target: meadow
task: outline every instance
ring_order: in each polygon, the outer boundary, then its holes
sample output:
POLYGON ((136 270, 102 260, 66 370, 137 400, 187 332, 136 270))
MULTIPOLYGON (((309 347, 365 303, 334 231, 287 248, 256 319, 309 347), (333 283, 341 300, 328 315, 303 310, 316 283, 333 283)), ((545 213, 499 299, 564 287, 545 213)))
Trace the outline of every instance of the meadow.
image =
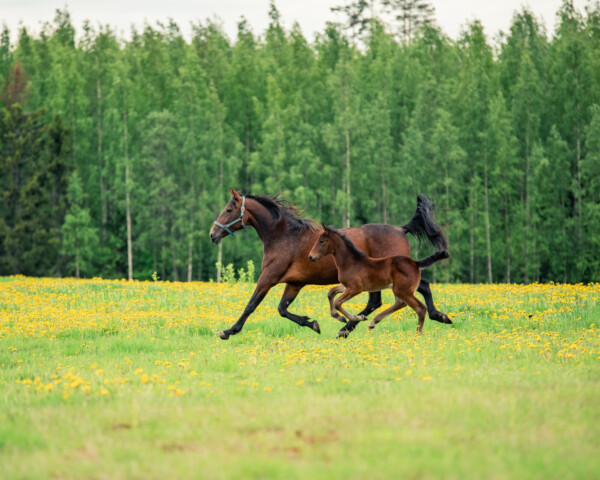
MULTIPOLYGON (((600 285, 468 285, 434 284, 432 289, 439 309, 451 315, 453 326, 426 321, 423 336, 415 335, 416 315, 407 309, 384 320, 372 333, 363 322, 346 341, 334 338, 341 325, 329 317, 324 287, 306 287, 289 310, 319 320, 321 336, 278 316, 276 307, 283 287, 273 289, 240 333, 224 343, 214 333, 231 325, 241 313, 254 287, 246 284, 141 282, 0 277, 0 476, 4 479, 153 479, 176 478, 219 479, 241 478, 322 479, 452 478, 463 479, 600 478, 600 285)), ((364 293, 349 309, 355 311, 367 301, 364 293)))

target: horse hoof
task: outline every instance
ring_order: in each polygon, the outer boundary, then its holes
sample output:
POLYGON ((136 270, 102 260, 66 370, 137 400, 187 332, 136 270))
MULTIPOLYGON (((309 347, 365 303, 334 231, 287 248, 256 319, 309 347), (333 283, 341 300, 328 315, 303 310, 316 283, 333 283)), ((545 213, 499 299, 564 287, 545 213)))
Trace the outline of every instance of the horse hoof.
POLYGON ((223 331, 221 331, 217 333, 217 336, 223 340, 228 340, 229 336, 230 335, 223 331))
POLYGON ((336 338, 341 338, 345 339, 348 338, 350 332, 346 330, 343 329, 339 331, 336 338))
POLYGON ((364 321, 368 318, 366 316, 362 314, 357 316, 358 321, 364 321))
POLYGON ((319 334, 321 333, 319 325, 317 321, 313 321, 312 324, 312 329, 319 334))
POLYGON ((333 316, 333 317, 342 323, 347 323, 347 320, 341 315, 337 314, 333 316))
POLYGON ((453 324, 453 323, 447 315, 443 313, 439 312, 437 312, 437 313, 431 316, 430 315, 430 319, 444 324, 453 324))
POLYGON ((370 324, 368 328, 370 329, 368 330, 372 330, 376 327, 375 326, 374 324, 370 324))

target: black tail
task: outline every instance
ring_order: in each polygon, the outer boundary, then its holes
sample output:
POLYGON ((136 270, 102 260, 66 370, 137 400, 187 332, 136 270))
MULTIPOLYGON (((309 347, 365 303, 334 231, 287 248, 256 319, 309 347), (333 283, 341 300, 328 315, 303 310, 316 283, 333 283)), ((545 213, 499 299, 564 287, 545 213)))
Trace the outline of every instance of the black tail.
POLYGON ((420 242, 426 240, 430 242, 434 248, 439 251, 448 250, 448 241, 442 230, 434 221, 431 203, 425 195, 419 194, 417 197, 417 205, 415 213, 409 222, 402 226, 406 231, 414 235, 420 242))
POLYGON ((439 261, 450 257, 448 250, 441 250, 426 258, 418 261, 417 262, 420 269, 426 268, 439 261))

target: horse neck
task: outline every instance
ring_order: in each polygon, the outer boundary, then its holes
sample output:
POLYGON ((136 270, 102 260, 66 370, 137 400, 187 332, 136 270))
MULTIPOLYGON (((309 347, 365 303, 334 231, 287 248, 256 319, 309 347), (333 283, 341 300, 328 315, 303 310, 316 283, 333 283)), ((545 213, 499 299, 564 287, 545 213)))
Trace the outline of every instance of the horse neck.
POLYGON ((269 245, 280 236, 279 232, 283 221, 285 221, 283 217, 278 220, 274 220, 269 210, 257 201, 247 198, 246 203, 246 207, 251 216, 250 222, 248 224, 255 229, 264 247, 269 245))

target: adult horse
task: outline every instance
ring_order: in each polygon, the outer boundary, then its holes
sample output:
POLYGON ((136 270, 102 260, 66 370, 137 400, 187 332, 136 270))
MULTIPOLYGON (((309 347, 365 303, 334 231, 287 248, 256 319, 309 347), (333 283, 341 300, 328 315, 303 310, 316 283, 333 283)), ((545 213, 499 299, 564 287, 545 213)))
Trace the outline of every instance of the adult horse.
MULTIPOLYGON (((310 284, 324 285, 338 283, 338 273, 332 256, 325 257, 315 264, 309 260, 308 255, 321 231, 313 221, 301 218, 297 208, 280 200, 276 197, 249 195, 244 196, 230 187, 230 199, 210 230, 210 240, 215 243, 247 226, 255 229, 263 245, 262 271, 255 290, 242 314, 233 326, 217 334, 224 340, 241 331, 248 317, 252 314, 271 288, 280 283, 286 284, 278 309, 280 315, 289 319, 301 326, 307 326, 320 334, 318 322, 289 312, 288 308, 303 287, 310 284)), ((382 224, 368 224, 340 230, 357 246, 369 256, 374 258, 399 255, 410 256, 410 244, 406 235, 410 233, 420 239, 426 239, 438 250, 448 250, 447 240, 440 228, 434 221, 430 201, 423 195, 418 195, 416 211, 411 220, 401 227, 382 224)), ((430 318, 441 323, 452 323, 446 314, 439 312, 435 307, 428 282, 422 279, 417 290, 424 297, 430 318)), ((381 306, 381 292, 371 292, 366 307, 359 315, 366 316, 381 306)), ((338 332, 338 337, 347 337, 359 322, 350 321, 338 332)))

